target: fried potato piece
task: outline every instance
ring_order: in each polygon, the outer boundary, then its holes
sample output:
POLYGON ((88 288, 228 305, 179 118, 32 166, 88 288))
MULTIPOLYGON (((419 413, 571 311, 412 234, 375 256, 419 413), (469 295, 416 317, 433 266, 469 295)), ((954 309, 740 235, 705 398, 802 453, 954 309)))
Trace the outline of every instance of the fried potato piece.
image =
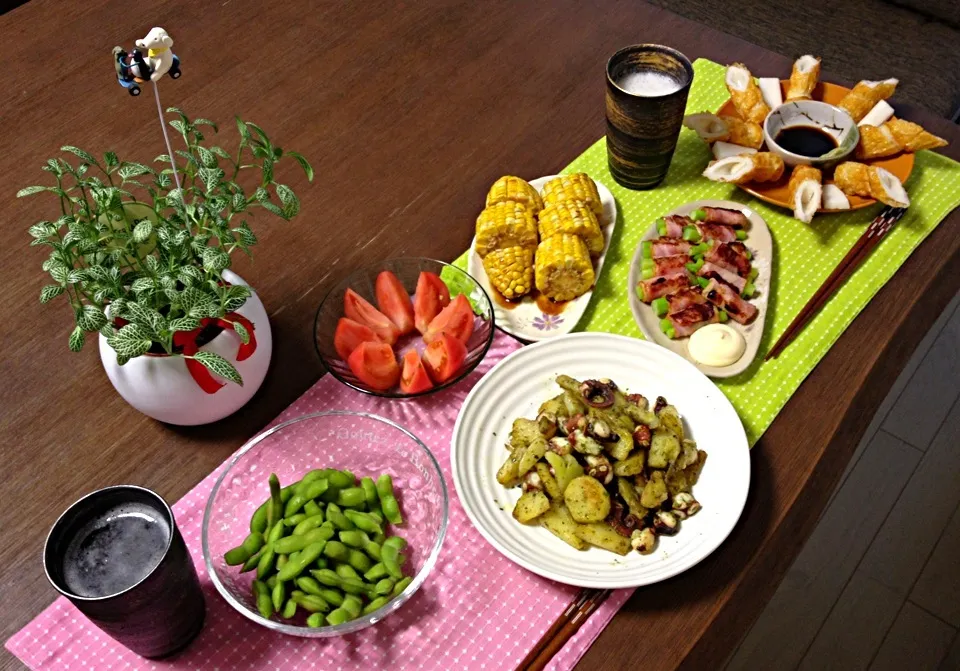
POLYGON ((552 533, 562 540, 578 550, 586 549, 587 543, 578 536, 576 532, 578 526, 571 516, 567 508, 561 503, 555 501, 546 512, 540 516, 540 523, 552 533))
POLYGON ((672 432, 662 429, 658 429, 653 435, 647 461, 649 468, 666 469, 677 459, 681 451, 681 443, 677 436, 672 432))
POLYGON ((536 464, 535 468, 538 475, 548 496, 555 501, 562 501, 563 497, 563 492, 560 488, 558 481, 550 471, 550 466, 546 463, 541 461, 536 464))
POLYGON ((550 501, 544 493, 536 490, 523 493, 514 508, 513 513, 513 517, 522 523, 527 523, 537 518, 550 509, 550 501))
POLYGON ((641 505, 647 508, 655 508, 659 507, 661 503, 667 499, 668 495, 668 489, 664 479, 664 475, 662 471, 652 471, 645 487, 641 495, 641 505))
POLYGON ((598 522, 605 519, 609 514, 611 505, 610 496, 602 484, 597 480, 589 476, 581 476, 573 479, 564 491, 564 500, 574 520, 581 523, 598 522))
POLYGON ((578 537, 590 544, 624 556, 630 552, 631 548, 629 539, 619 534, 608 524, 604 522, 594 522, 596 523, 581 524, 577 525, 575 532, 578 537))

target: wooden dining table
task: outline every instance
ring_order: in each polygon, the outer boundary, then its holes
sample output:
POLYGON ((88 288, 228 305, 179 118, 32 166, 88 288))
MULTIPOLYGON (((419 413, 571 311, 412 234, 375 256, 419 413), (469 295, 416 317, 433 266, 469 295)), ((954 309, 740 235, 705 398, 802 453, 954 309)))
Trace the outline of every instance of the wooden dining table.
MULTIPOLYGON (((629 43, 656 42, 723 63, 742 61, 756 71, 787 73, 792 59, 638 1, 466 2, 323 2, 228 0, 214 3, 33 0, 0 17, 0 180, 3 202, 0 235, 0 435, 1 637, 7 639, 54 600, 39 556, 46 533, 61 511, 84 493, 110 484, 135 482, 176 501, 323 375, 313 344, 313 316, 327 289, 355 268, 389 257, 413 254, 452 261, 468 246, 486 186, 503 173, 531 176, 556 173, 604 133, 604 66, 610 54, 629 43), (13 198, 18 189, 48 177, 39 168, 65 144, 145 162, 164 152, 152 92, 134 99, 116 81, 109 50, 116 44, 129 46, 156 24, 172 34, 184 76, 160 82, 164 104, 221 122, 225 144, 234 142, 233 115, 258 122, 281 147, 299 150, 313 161, 317 180, 309 185, 294 164, 283 176, 302 199, 302 215, 291 222, 259 219, 253 260, 235 256, 235 269, 255 287, 269 312, 274 338, 273 365, 262 388, 241 412, 209 426, 179 427, 157 423, 129 406, 110 386, 92 341, 79 355, 67 350, 73 318, 65 302, 40 306, 42 251, 28 246, 27 227, 52 215, 53 201, 13 198)), ((702 563, 673 579, 638 590, 591 647, 578 669, 699 669, 720 667, 760 612, 809 535, 876 409, 926 331, 960 286, 960 211, 943 222, 862 312, 800 388, 752 451, 752 489, 741 520, 727 541, 702 563)), ((947 121, 897 100, 897 113, 952 141, 943 153, 960 159, 960 130, 947 121)), ((2 669, 23 668, 5 649, 0 655, 2 669)))

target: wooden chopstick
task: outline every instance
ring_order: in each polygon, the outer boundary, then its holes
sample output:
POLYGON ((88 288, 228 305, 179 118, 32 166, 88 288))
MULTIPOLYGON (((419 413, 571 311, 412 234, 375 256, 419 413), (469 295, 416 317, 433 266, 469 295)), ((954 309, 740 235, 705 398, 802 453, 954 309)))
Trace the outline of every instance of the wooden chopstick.
POLYGON ((888 206, 884 208, 868 227, 827 279, 796 317, 765 357, 765 361, 775 358, 790 344, 800 332, 881 241, 906 211, 904 208, 893 208, 888 206))
POLYGON ((545 633, 534 647, 525 657, 517 668, 517 671, 541 671, 553 657, 590 617, 610 594, 610 590, 585 588, 580 591, 576 597, 545 633))

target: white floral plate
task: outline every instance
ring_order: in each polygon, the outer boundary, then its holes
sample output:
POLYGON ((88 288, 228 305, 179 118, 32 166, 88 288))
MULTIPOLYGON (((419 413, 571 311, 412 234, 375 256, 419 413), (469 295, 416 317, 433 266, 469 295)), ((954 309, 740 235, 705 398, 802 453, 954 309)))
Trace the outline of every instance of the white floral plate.
POLYGON ((606 333, 576 333, 523 347, 500 361, 473 388, 462 405, 452 434, 451 465, 458 497, 469 519, 487 541, 507 558, 538 575, 571 585, 610 589, 634 587, 662 581, 692 567, 717 548, 734 528, 744 507, 750 485, 751 467, 747 438, 738 415, 725 395, 705 376, 682 357, 650 342, 606 333), (703 510, 683 522, 677 536, 660 538, 655 552, 646 556, 633 552, 623 557, 595 547, 579 552, 536 524, 525 525, 514 520, 511 513, 521 491, 517 488, 507 490, 496 481, 497 470, 509 453, 503 448, 515 417, 535 417, 540 404, 560 392, 555 380, 560 373, 582 379, 610 377, 623 389, 652 398, 662 395, 680 411, 688 435, 709 455, 693 493, 703 510))
MULTIPOLYGON (((568 333, 576 326, 588 305, 593 293, 592 289, 583 295, 563 305, 559 314, 551 314, 541 309, 536 300, 528 296, 506 307, 494 298, 493 303, 496 325, 511 335, 526 341, 541 341, 568 333)), ((594 263, 595 277, 599 279, 617 220, 617 206, 613 195, 608 188, 594 179, 604 210, 600 222, 605 241, 604 249, 594 263)), ((474 277, 493 299, 497 294, 491 287, 480 257, 476 251, 474 237, 468 256, 468 273, 474 277)), ((551 175, 529 181, 538 191, 542 191, 543 185, 557 175, 551 175)))

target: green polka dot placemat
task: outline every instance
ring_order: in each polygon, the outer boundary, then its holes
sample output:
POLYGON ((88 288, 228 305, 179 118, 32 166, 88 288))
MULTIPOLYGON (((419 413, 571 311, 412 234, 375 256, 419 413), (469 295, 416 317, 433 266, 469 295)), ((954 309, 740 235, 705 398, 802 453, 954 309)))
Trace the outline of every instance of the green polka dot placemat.
MULTIPOLYGON (((589 306, 576 330, 601 331, 643 338, 630 313, 628 278, 630 260, 643 234, 657 217, 683 204, 700 199, 725 199, 746 203, 766 220, 774 240, 773 274, 764 334, 757 358, 748 370, 733 378, 715 381, 738 411, 752 447, 807 376, 862 309, 949 212, 960 205, 960 164, 927 150, 917 155, 913 172, 906 184, 912 203, 906 215, 779 358, 763 363, 762 357, 825 280, 881 209, 881 205, 843 214, 818 215, 810 225, 794 220, 788 211, 762 203, 733 186, 708 181, 700 175, 712 156, 708 146, 689 129, 682 129, 667 179, 651 191, 633 191, 619 186, 608 172, 605 139, 599 140, 561 172, 585 172, 608 187, 617 199, 620 215, 606 260, 589 306)), ((715 111, 729 97, 724 84, 724 66, 699 58, 694 64, 695 75, 686 112, 715 111)), ((454 263, 466 268, 465 254, 454 263)))

